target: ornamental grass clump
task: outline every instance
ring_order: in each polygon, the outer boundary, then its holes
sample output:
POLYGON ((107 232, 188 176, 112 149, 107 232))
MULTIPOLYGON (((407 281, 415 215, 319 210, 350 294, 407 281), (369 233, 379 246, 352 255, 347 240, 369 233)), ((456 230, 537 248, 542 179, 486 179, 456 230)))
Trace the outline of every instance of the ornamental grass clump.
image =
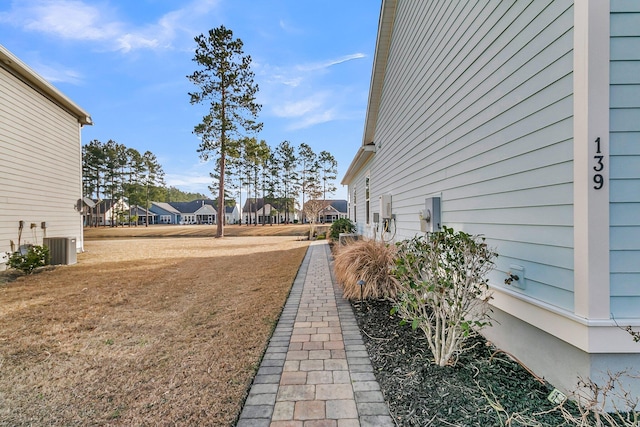
POLYGON ((399 284, 391 272, 395 262, 395 248, 383 242, 371 240, 358 240, 338 248, 335 255, 334 271, 337 281, 342 285, 344 298, 352 300, 361 299, 361 291, 363 298, 383 298, 394 299, 399 288, 399 284), (362 286, 357 283, 361 280, 365 282, 362 286))
POLYGON ((442 231, 419 237, 397 243, 397 259, 393 273, 402 286, 397 296, 393 312, 398 313, 405 323, 410 323, 413 329, 419 329, 424 332, 429 347, 433 354, 436 364, 443 366, 455 363, 454 357, 464 351, 464 341, 483 327, 490 324, 488 281, 486 276, 494 267, 493 259, 498 255, 488 248, 484 238, 461 232, 456 232, 451 228, 443 227, 442 231))

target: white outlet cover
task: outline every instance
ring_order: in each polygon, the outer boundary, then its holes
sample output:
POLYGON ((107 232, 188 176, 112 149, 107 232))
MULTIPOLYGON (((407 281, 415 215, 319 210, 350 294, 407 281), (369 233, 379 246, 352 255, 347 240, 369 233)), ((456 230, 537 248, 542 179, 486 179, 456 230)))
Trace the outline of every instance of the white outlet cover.
POLYGON ((547 399, 552 403, 558 405, 565 401, 567 399, 566 395, 557 389, 554 388, 548 396, 547 399))

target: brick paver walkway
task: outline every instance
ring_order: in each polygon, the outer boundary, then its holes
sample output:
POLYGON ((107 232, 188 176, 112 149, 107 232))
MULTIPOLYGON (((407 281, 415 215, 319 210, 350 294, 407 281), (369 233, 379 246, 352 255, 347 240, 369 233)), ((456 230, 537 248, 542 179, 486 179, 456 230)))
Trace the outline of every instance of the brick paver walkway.
POLYGON ((341 291, 332 278, 329 261, 330 250, 326 241, 318 241, 311 244, 303 261, 280 319, 272 337, 241 414, 237 427, 354 427, 374 426, 379 427, 394 426, 379 386, 374 376, 372 367, 350 305, 342 296, 341 291))

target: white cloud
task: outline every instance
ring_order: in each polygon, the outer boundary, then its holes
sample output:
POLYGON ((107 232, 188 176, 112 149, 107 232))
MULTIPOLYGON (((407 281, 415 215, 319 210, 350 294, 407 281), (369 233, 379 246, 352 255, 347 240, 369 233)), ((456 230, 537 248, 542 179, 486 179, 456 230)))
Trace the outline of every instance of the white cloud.
POLYGON ((212 183, 212 178, 211 178, 205 174, 201 175, 170 174, 165 174, 165 180, 168 186, 176 186, 194 188, 199 188, 208 185, 212 183))
POLYGON ((299 117, 316 111, 323 106, 326 96, 322 94, 318 94, 318 95, 297 101, 282 102, 274 107, 273 111, 276 116, 285 118, 292 117, 299 117))
POLYGON ((84 80, 84 76, 74 70, 65 68, 61 65, 57 64, 50 64, 46 65, 39 62, 32 63, 32 68, 36 70, 45 80, 54 83, 60 82, 69 83, 76 85, 82 84, 84 80))
POLYGON ((279 27, 285 32, 291 34, 300 34, 304 33, 304 31, 298 28, 291 25, 287 22, 281 19, 279 22, 279 27))
POLYGON ((332 121, 351 115, 346 112, 341 112, 345 106, 348 88, 317 89, 322 87, 322 77, 330 67, 350 61, 365 58, 366 54, 358 53, 351 54, 326 60, 296 65, 289 67, 272 67, 260 64, 259 73, 263 78, 261 102, 270 109, 271 113, 278 117, 292 120, 286 129, 297 130, 332 121))
POLYGON ((286 128, 289 130, 297 130, 307 128, 318 124, 325 123, 336 120, 339 116, 335 109, 331 108, 326 110, 314 112, 314 113, 303 116, 301 120, 294 121, 286 128))
POLYGON ((110 11, 86 4, 78 0, 53 0, 49 1, 39 0, 30 0, 21 2, 13 2, 11 11, 0 15, 0 21, 20 26, 29 31, 36 31, 54 35, 65 39, 88 40, 94 41, 107 39, 119 35, 122 30, 122 24, 116 21, 105 21, 105 17, 110 14, 110 11))
POLYGON ((99 42, 98 48, 127 52, 138 49, 150 49, 169 48, 179 32, 186 33, 190 42, 192 38, 191 28, 196 20, 201 19, 215 8, 220 0, 196 0, 186 4, 183 8, 168 12, 156 21, 142 26, 135 26, 118 17, 115 9, 102 2, 96 4, 85 0, 24 0, 13 2, 10 12, 0 12, 0 22, 21 27, 27 31, 40 32, 56 37, 69 40, 99 42))
POLYGON ((328 92, 321 92, 300 100, 280 101, 272 110, 274 115, 281 118, 291 119, 291 122, 286 126, 287 130, 297 130, 332 121, 337 119, 341 116, 333 103, 330 104, 330 100, 336 100, 337 97, 328 92))
POLYGON ((367 56, 361 53, 356 53, 354 54, 348 55, 337 58, 315 63, 305 64, 297 66, 296 69, 303 72, 320 71, 328 68, 332 66, 344 63, 352 60, 364 58, 367 56))
POLYGON ((198 164, 190 169, 175 173, 166 173, 165 180, 167 186, 173 186, 182 189, 183 191, 198 192, 209 196, 210 192, 208 186, 212 185, 213 180, 208 173, 212 171, 212 167, 208 162, 198 164))

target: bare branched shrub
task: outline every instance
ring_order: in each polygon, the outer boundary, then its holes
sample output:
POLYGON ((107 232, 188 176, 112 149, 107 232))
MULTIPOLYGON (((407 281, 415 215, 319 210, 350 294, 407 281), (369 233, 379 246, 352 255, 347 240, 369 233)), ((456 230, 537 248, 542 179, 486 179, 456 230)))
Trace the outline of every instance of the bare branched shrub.
POLYGON ((429 237, 421 236, 398 243, 397 265, 393 272, 402 285, 394 310, 415 329, 420 328, 424 333, 436 363, 441 366, 453 363, 453 356, 463 351, 463 342, 479 329, 489 324, 489 302, 487 273, 494 268, 493 260, 497 255, 488 248, 483 238, 444 227, 442 232, 432 233, 429 237))
POLYGON ((361 286, 357 283, 361 280, 365 282, 362 288, 362 294, 364 298, 383 298, 394 299, 399 287, 398 283, 391 273, 395 260, 395 248, 383 242, 371 240, 358 240, 337 249, 335 257, 334 271, 337 281, 342 285, 344 298, 353 300, 361 298, 361 286))
POLYGON ((568 424, 583 427, 640 427, 640 397, 634 395, 626 389, 622 378, 640 379, 640 377, 631 375, 623 371, 615 373, 609 373, 606 382, 600 385, 590 379, 585 380, 580 378, 578 382, 578 388, 568 397, 577 403, 577 412, 571 411, 563 403, 559 408, 568 424), (606 408, 610 405, 614 408, 608 412, 606 408))
POLYGON ((509 412, 502 404, 492 389, 487 390, 481 386, 478 381, 474 381, 478 389, 487 403, 489 408, 495 413, 496 417, 500 422, 500 425, 509 427, 513 426, 526 427, 545 427, 542 423, 536 419, 535 415, 517 412, 509 412))
POLYGON ((579 377, 576 388, 560 403, 551 409, 538 412, 521 413, 508 411, 493 392, 485 389, 476 381, 477 388, 483 396, 489 408, 493 410, 503 426, 532 426, 540 427, 550 425, 542 421, 548 414, 558 414, 563 422, 554 425, 582 427, 640 427, 640 411, 639 413, 640 398, 632 394, 624 383, 623 378, 640 379, 638 375, 631 375, 624 371, 613 374, 608 372, 605 384, 599 384, 590 379, 585 380, 579 377))

